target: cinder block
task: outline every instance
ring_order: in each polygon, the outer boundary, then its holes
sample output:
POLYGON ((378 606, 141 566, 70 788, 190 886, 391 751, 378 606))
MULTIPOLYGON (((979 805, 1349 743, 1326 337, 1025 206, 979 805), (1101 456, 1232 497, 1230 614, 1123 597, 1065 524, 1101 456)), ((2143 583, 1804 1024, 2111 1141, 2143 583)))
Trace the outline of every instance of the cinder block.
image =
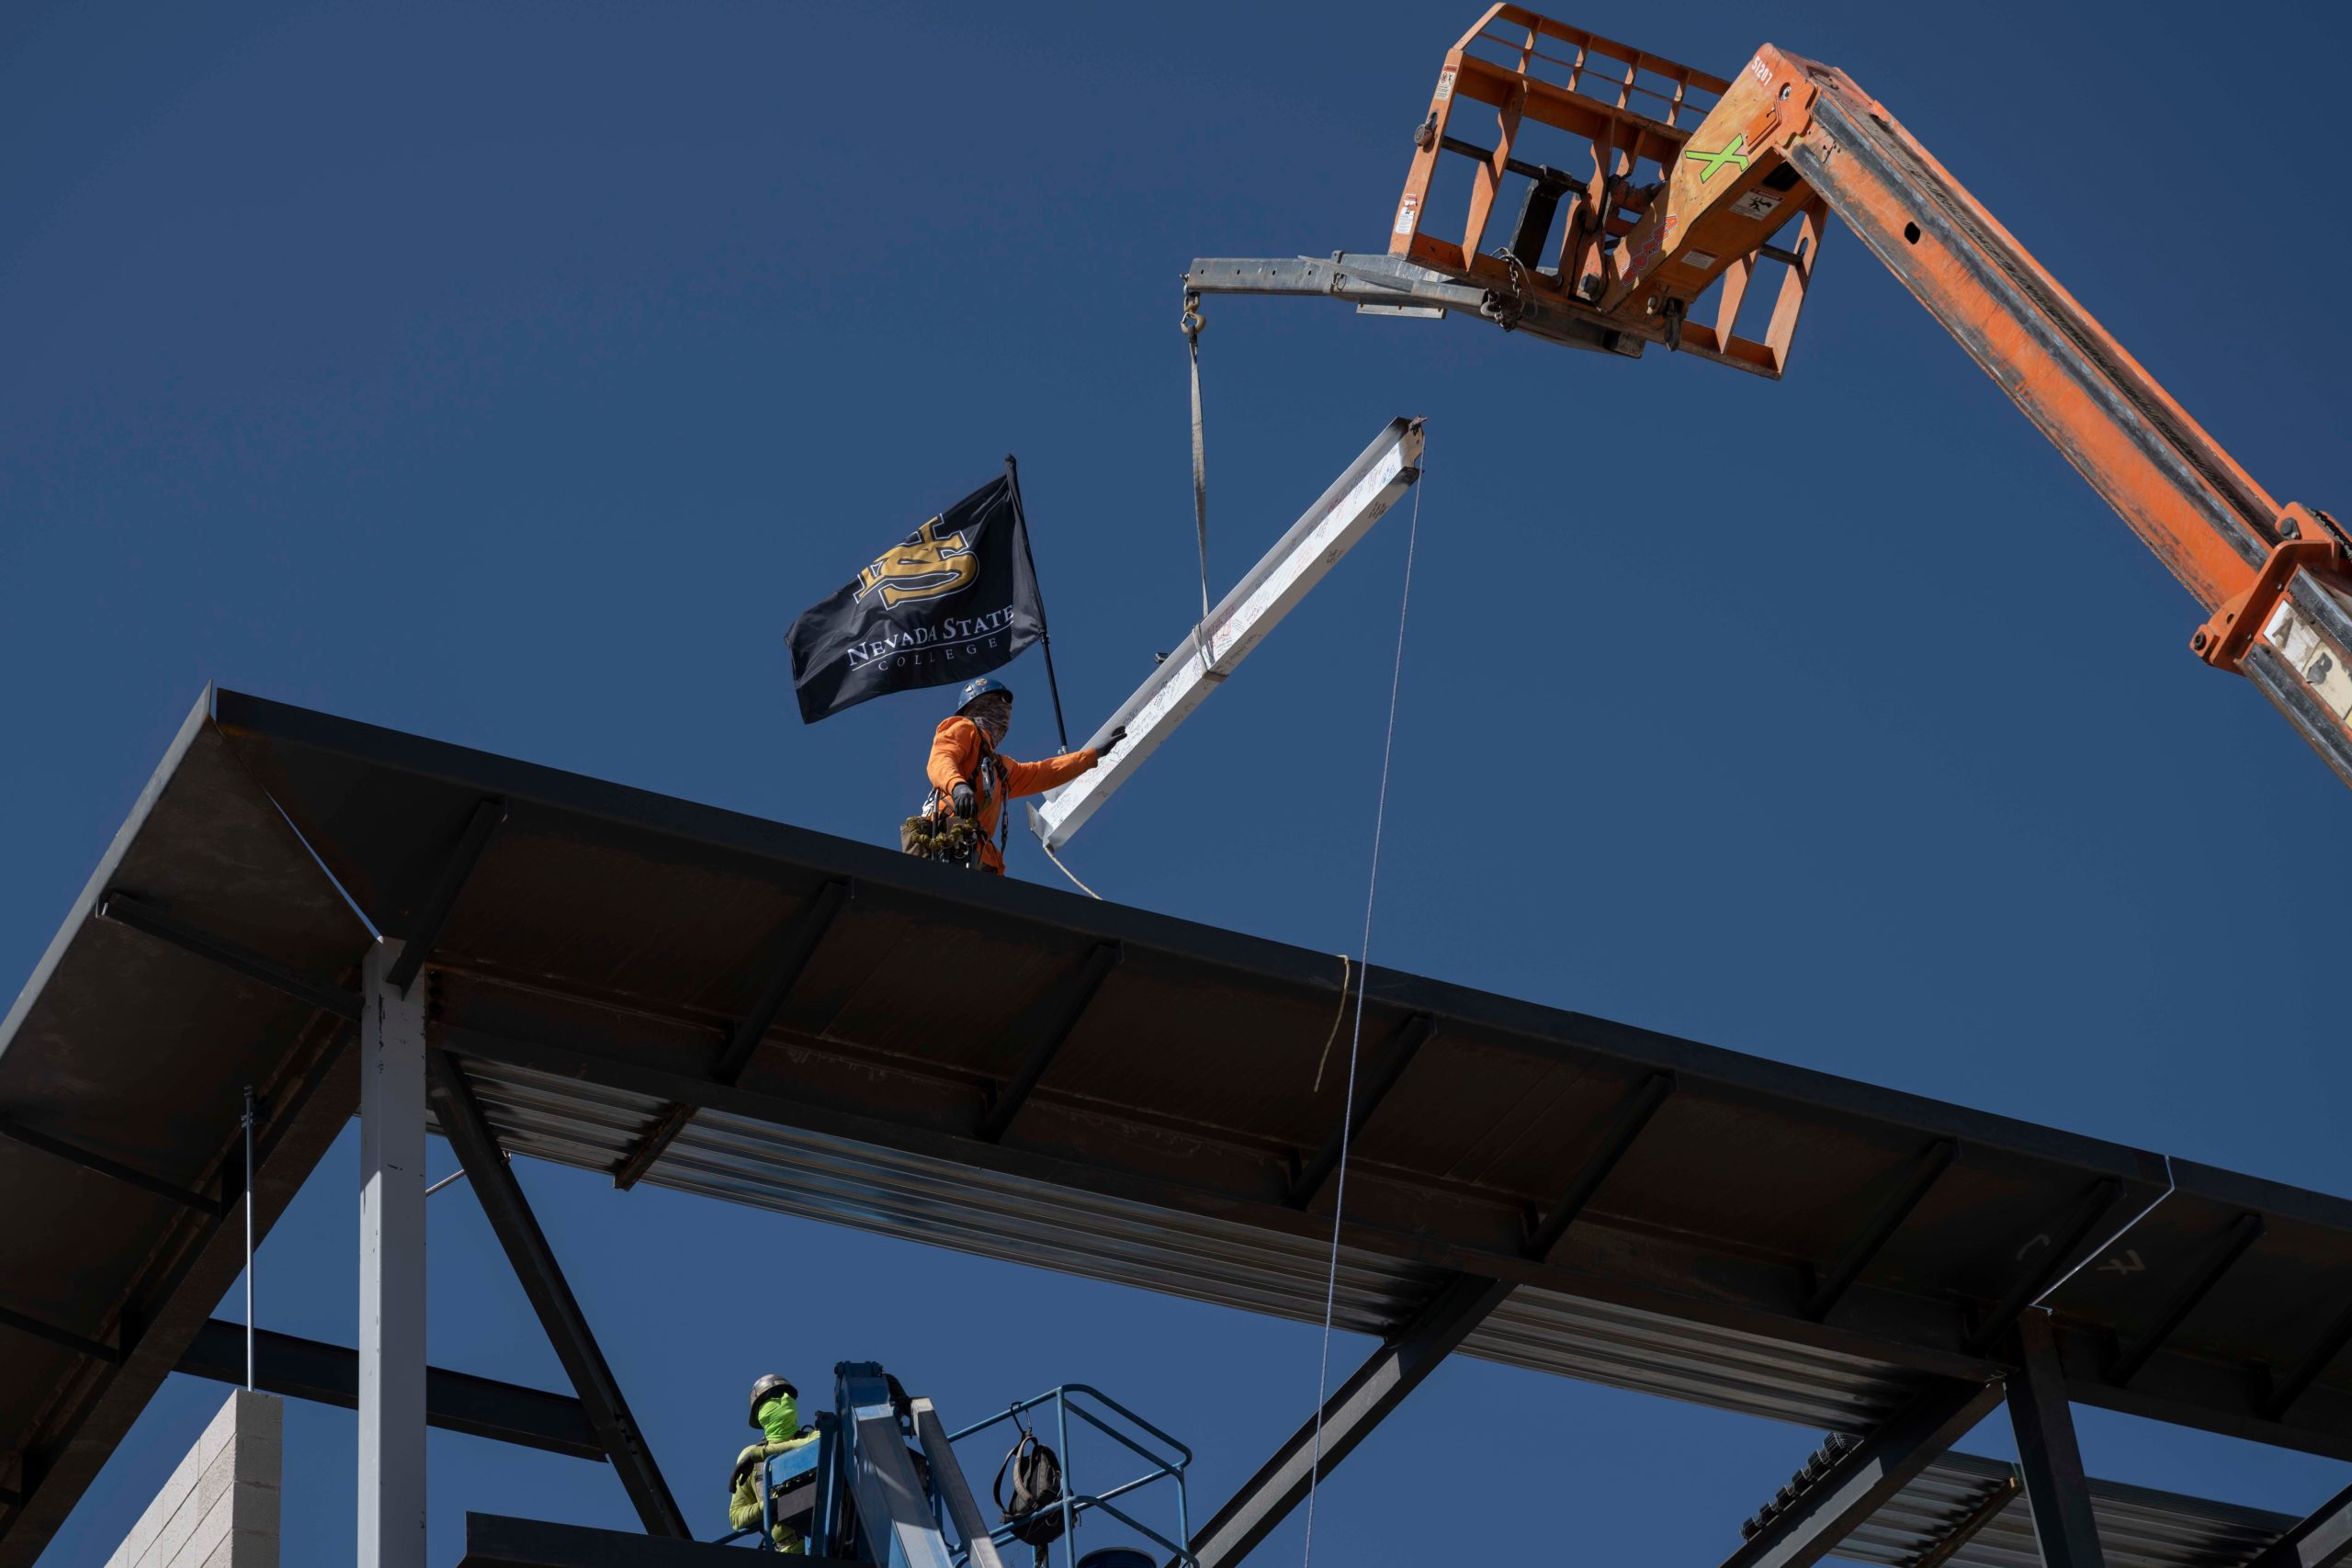
POLYGON ((208 1513, 226 1498, 235 1481, 241 1447, 233 1445, 214 1455, 198 1478, 195 1495, 198 1507, 208 1513))
POLYGON ((232 1555, 228 1568, 280 1568, 280 1545, 278 1529, 274 1519, 267 1530, 248 1530, 241 1528, 231 1539, 232 1555))
POLYGON ((200 1436, 197 1447, 198 1467, 206 1466, 230 1448, 235 1438, 244 1393, 239 1390, 232 1393, 200 1436))
POLYGON ((173 1472, 108 1561, 108 1568, 277 1568, 283 1454, 283 1403, 272 1396, 237 1391, 173 1472))
POLYGON ((160 1568, 198 1568, 219 1546, 226 1542, 232 1532, 234 1522, 234 1508, 232 1497, 224 1494, 211 1507, 201 1514, 187 1538, 160 1568))
POLYGON ((176 1505, 137 1568, 158 1568, 172 1562, 194 1532, 201 1516, 192 1487, 177 1498, 176 1505))

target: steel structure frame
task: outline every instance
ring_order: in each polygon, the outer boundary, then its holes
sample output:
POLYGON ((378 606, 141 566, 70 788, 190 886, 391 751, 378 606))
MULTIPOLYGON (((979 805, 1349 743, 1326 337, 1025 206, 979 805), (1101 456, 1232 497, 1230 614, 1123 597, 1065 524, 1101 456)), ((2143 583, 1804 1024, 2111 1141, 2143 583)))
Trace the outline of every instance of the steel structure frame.
MULTIPOLYGON (((1271 947, 1030 889, 980 886, 978 878, 933 877, 898 857, 765 826, 741 824, 671 803, 323 718, 223 697, 246 733, 302 738, 301 744, 326 745, 335 756, 367 760, 392 747, 417 778, 459 783, 479 775, 481 782, 438 849, 426 848, 409 879, 428 892, 407 915, 412 933, 448 921, 465 906, 469 881, 447 874, 455 858, 487 863, 485 848, 466 849, 486 815, 482 802, 498 801, 496 840, 574 841, 591 821, 667 861, 709 864, 709 855, 772 852, 727 840, 731 833, 784 834, 792 845, 793 876, 808 888, 799 916, 772 923, 752 965, 759 983, 745 989, 747 1002, 697 1065, 626 1061, 603 1043, 594 1018, 605 1009, 629 1035, 674 1036, 678 1031, 644 1005, 536 981, 530 994, 576 1022, 532 1040, 506 1032, 498 1010, 484 1008, 486 976, 461 948, 432 947, 417 959, 412 979, 426 978, 435 1003, 425 1051, 436 1122, 451 1139, 519 1270, 543 1286, 533 1297, 561 1352, 567 1339, 581 1355, 565 1358, 581 1397, 560 1416, 543 1409, 549 1431, 519 1412, 475 1422, 545 1438, 556 1423, 586 1422, 594 1447, 614 1461, 650 1526, 660 1529, 665 1494, 648 1457, 636 1472, 621 1438, 631 1427, 607 1369, 578 1371, 574 1359, 602 1359, 501 1155, 537 1150, 502 1144, 484 1094, 493 1088, 504 1096, 515 1072, 545 1075, 545 1082, 621 1090, 717 1123, 707 1131, 730 1137, 746 1118, 883 1147, 923 1148, 959 1169, 1039 1180, 1073 1191, 1118 1194, 1180 1212, 1199 1201, 1197 1190, 1101 1171, 1082 1174, 1065 1157, 1041 1153, 1039 1134, 1065 1113, 1051 1082, 1107 993, 1132 983, 1126 976, 1167 964, 1173 944, 1208 941, 1237 975, 1288 974, 1291 961, 1271 947), (888 926, 918 908, 927 915, 984 922, 1049 916, 1076 937, 1022 1012, 1012 1015, 993 1055, 1005 1065, 983 1086, 968 1122, 950 1120, 924 1134, 780 1091, 775 1077, 746 1070, 763 1047, 762 1017, 775 1029, 830 943, 871 942, 845 926, 879 918, 888 926), (585 812, 551 820, 548 813, 585 812)), ((2117 1216, 2137 1211, 2153 1192, 2121 1163, 2071 1195, 2051 1186, 2050 1205, 2006 1295, 1979 1318, 1976 1335, 1987 1349, 1902 1350, 1883 1328, 1845 1329, 1822 1320, 1878 1312, 1866 1280, 1893 1241, 1980 1158, 1970 1151, 2014 1146, 2020 1136, 2071 1149, 2070 1158, 2088 1158, 2093 1146, 2061 1134, 1904 1100, 1902 1124, 1920 1130, 1909 1155, 1888 1164, 1876 1190, 1857 1188, 1846 1239, 1821 1251, 1813 1279, 1794 1288, 1783 1315, 1769 1320, 1752 1312, 1721 1314, 1724 1326, 1895 1356, 1917 1380, 1908 1387, 1909 1410, 1891 1404, 1857 1458, 1844 1459, 1833 1491, 1804 1512, 1817 1518, 1846 1521, 1863 1509, 1855 1500, 1936 1444, 1905 1431, 1933 1422, 1921 1404, 1941 1387, 1981 1401, 1987 1384, 2011 1373, 2011 1397, 2032 1392, 2037 1431, 2054 1434, 2052 1403, 2061 1416, 2068 1393, 2113 1404, 2131 1392, 2127 1407, 2208 1423, 2192 1406, 2163 1403, 2182 1386, 2168 1347, 2187 1321, 2208 1307, 2233 1271, 2285 1222, 2302 1228, 2336 1224, 2324 1201, 2197 1168, 2183 1175, 2181 1201, 2211 1205, 2218 1192, 2249 1194, 2199 1258, 2177 1259, 2165 1297, 2145 1334, 2094 1365, 2084 1349, 2052 1342, 2019 1348, 2030 1335, 2048 1340, 2048 1316, 2030 1305, 2073 1270, 2091 1239, 2109 1235, 2117 1216), (2144 1378, 2167 1392, 2148 1397, 2125 1387, 2144 1378), (2062 1382, 2055 1359, 2062 1349, 2066 1362, 2062 1382)), ((1553 1289, 1554 1271, 1580 1259, 1577 1223, 1639 1148, 1657 1119, 1689 1097, 1720 1094, 1726 1075, 1747 1071, 1744 1059, 1687 1044, 1659 1055, 1640 1033, 1584 1020, 1583 1027, 1612 1030, 1611 1049, 1650 1068, 1623 1077, 1614 1103, 1600 1105, 1569 1147, 1575 1159, 1556 1176, 1555 1196, 1529 1207, 1515 1243, 1499 1250, 1444 1242, 1432 1234, 1416 1243, 1416 1257, 1437 1268, 1417 1308, 1404 1313, 1376 1355, 1341 1388, 1325 1413, 1326 1466, 1343 1459, 1445 1354, 1514 1314, 1532 1286, 1553 1289)), ((108 908, 107 924, 136 925, 141 938, 205 959, 204 966, 272 987, 307 1010, 312 1023, 335 1027, 364 1010, 359 995, 164 909, 162 919, 120 919, 122 910, 146 908, 121 888, 93 899, 91 913, 108 908)), ((1365 1075, 1374 1109, 1402 1092, 1399 1087, 1422 1059, 1450 1049, 1462 1031, 1481 1031, 1477 998, 1406 977, 1374 975, 1363 982, 1379 999, 1385 1039, 1365 1075)), ((1199 1534, 1203 1560, 1230 1562, 1278 1521, 1301 1484, 1301 1440, 1312 1442, 1310 1431, 1286 1447, 1199 1534)), ((2293 1414, 2347 1337, 2340 1323, 2276 1377, 2266 1403, 2266 1423, 2289 1416, 2302 1426, 2231 1427, 2334 1453, 2343 1446, 2329 1435, 2338 1396, 2332 1382, 2318 1426, 2293 1414)), ((1277 1191, 1264 1199, 1220 1199, 1221 1213, 1270 1237, 1295 1232, 1301 1239, 1329 1235, 1316 1213, 1323 1182, 1319 1149, 1304 1153, 1277 1191)), ((1792 1520, 1758 1550, 1796 1561, 1834 1531, 1819 1522, 1803 1530, 1792 1520)), ((229 1203, 205 1189, 197 1205, 177 1202, 187 1187, 166 1181, 170 1192, 153 1195, 199 1220, 216 1222, 229 1203)), ((2324 1551, 2346 1527, 2339 1506, 2289 1539, 2324 1551)), ((1394 1237, 1374 1224, 1351 1219, 1343 1237, 1349 1248, 1394 1246, 1394 1237)), ((74 1350, 99 1359, 119 1354, 111 1346, 61 1325, 44 1325, 74 1350)), ((447 1382, 426 1371, 426 1419, 451 1426, 447 1382)), ((371 994, 421 1007, 424 993, 390 987, 387 964, 378 960, 371 994)), ((695 1156, 684 1140, 704 1135, 683 1122, 668 1155, 643 1163, 657 1178, 677 1156, 695 1156)), ((2066 1473, 2060 1438, 2041 1446, 2058 1458, 2039 1461, 2062 1497, 2066 1473)), ((1804 1076, 1772 1067, 1775 1094, 1804 1076)), ((514 1390, 494 1397, 533 1403, 558 1397, 514 1390)), ((1881 1095, 1854 1112, 1883 1115, 1892 1102, 1881 1095)), ((284 797, 294 819, 309 811, 298 796, 284 797)), ((9 1485, 21 1497, 38 1489, 35 1483, 9 1485)), ((1809 1092, 1843 1092, 1824 1079, 1809 1092)), ((315 1370, 303 1375, 322 1385, 331 1380, 315 1370)), ((312 1360, 341 1354, 313 1347, 312 1360)), ((397 910, 376 898, 376 908, 390 917, 397 910)), ((397 958, 417 951, 413 934, 397 958)), ((1514 1028, 1540 1027, 1532 1016, 1514 1028)), ((266 1157, 262 1179, 274 1180, 266 1157)))

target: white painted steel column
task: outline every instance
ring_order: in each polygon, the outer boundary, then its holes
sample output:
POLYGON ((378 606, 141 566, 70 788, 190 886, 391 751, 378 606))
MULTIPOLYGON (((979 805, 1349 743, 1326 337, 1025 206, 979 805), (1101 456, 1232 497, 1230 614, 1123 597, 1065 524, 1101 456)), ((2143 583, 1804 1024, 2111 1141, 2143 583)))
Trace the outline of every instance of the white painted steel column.
POLYGON ((1420 422, 1399 418, 1389 424, 1193 631, 1091 738, 1087 747, 1097 750, 1114 727, 1125 727, 1127 738, 1101 765, 1047 794, 1028 810, 1030 829, 1049 850, 1061 847, 1369 530, 1418 480, 1424 443, 1420 422))
POLYGON ((357 1568, 426 1568, 426 1507, 424 1165, 425 1150, 425 987, 420 980, 404 998, 383 978, 401 952, 401 942, 379 942, 365 962, 360 1049, 360 1256, 359 1259, 357 1568))

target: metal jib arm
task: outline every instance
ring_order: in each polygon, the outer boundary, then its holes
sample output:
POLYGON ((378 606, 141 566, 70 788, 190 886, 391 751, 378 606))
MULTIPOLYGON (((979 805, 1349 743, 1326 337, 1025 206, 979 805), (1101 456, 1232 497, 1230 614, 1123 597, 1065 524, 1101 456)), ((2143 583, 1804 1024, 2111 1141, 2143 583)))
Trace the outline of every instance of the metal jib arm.
POLYGON ((1187 292, 1325 295, 1384 315, 1468 314, 1547 341, 1636 358, 1652 344, 1775 379, 1783 376, 1830 213, 1839 217, 1973 357, 2195 596, 2205 616, 2188 640, 2199 660, 2249 678, 2346 782, 2352 784, 2352 536, 2324 511, 2276 502, 1890 113, 1843 73, 1767 43, 1730 79, 1714 77, 1510 5, 1497 5, 1451 49, 1441 67, 1382 255, 1195 260, 1185 280, 1187 292), (1781 274, 1776 289, 1755 287, 1768 264, 1781 274))

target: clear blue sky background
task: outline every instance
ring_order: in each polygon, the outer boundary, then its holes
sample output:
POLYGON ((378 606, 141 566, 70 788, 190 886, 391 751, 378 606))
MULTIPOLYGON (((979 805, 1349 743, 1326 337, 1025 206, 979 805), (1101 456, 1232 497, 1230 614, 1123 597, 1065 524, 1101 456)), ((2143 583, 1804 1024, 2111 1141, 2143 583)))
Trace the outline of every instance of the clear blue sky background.
MULTIPOLYGON (((0 772, 0 976, 24 976, 205 680, 846 835, 888 841, 915 798, 937 695, 901 696, 804 729, 791 706, 783 629, 895 536, 1020 454, 1073 726, 1090 728, 1182 633, 1195 598, 1177 278, 1191 256, 1378 249, 1439 59, 1476 6, 807 6, 739 4, 15 5, 0 19, 0 649, 12 709, 0 772)), ((1393 413, 1427 414, 1431 434, 1374 955, 1384 963, 2336 1192, 2349 1191, 2342 892, 2352 880, 2344 791, 2251 688, 2195 663, 2189 599, 1849 234, 1832 231, 1791 377, 1778 386, 1688 360, 1600 361, 1469 324, 1372 321, 1316 302, 1213 302, 1206 343, 1216 575, 1227 583, 1393 413)), ((1843 64, 1908 124, 2279 496, 2352 506, 2343 204, 2332 189, 2346 14, 2323 6, 1642 6, 1601 0, 1567 18, 1726 74, 1765 39, 1843 64)), ((713 1534, 750 1377, 878 1357, 959 1418, 1069 1378, 1096 1382, 1193 1441, 1205 1512, 1310 1408, 1313 1330, 531 1166, 522 1174, 684 1504, 713 1534)), ((1109 897, 1334 951, 1358 940, 1406 529, 1393 515, 1074 846, 1073 865, 1109 897)), ((1464 1361, 1447 1367, 1329 1486, 1316 1551, 1326 1561, 1715 1562, 1818 1434, 1464 1361)), ((558 1386, 561 1377, 462 1185, 432 1200, 432 1354, 440 1364, 558 1386)), ((2346 1483, 2347 1467, 2085 1412, 2097 1472, 2300 1512, 2346 1483)), ((263 1253, 264 1321, 327 1340, 354 1337, 356 1156, 346 1138, 263 1253)), ((597 1467, 434 1435, 432 1560, 454 1562, 468 1507, 627 1524, 620 1489, 597 1467)), ((99 1563, 223 1393, 175 1379, 49 1554, 57 1568, 99 1563)), ((354 1438, 346 1414, 289 1408, 287 1562, 348 1560, 354 1438)), ((1029 656, 1012 752, 1050 750, 1041 667, 1029 656)), ((1018 840, 1015 874, 1056 875, 1018 840)))

